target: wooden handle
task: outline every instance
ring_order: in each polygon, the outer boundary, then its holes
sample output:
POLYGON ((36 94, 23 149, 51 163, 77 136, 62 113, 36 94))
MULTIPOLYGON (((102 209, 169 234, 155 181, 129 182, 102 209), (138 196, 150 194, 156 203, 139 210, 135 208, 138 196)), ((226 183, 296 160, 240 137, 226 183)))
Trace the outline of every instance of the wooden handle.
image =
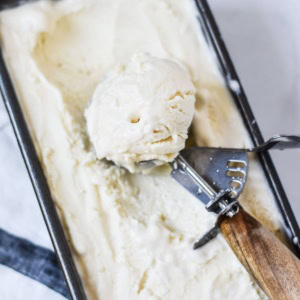
POLYGON ((296 256, 268 230, 259 222, 240 207, 240 212, 232 218, 225 218, 220 227, 221 232, 238 258, 251 275, 255 278, 257 282, 270 299, 291 300, 300 300, 300 262, 296 256))

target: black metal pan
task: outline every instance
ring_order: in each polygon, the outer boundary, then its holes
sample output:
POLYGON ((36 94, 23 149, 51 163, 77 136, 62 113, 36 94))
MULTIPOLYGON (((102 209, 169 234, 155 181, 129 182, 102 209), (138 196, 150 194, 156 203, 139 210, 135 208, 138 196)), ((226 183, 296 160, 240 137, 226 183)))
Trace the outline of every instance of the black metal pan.
MULTIPOLYGON (((48 185, 32 141, 21 107, 19 103, 0 48, 0 89, 7 110, 32 183, 55 250, 69 288, 72 299, 86 299, 79 275, 77 271, 53 201, 50 192, 48 185)), ((199 10, 199 22, 207 42, 216 55, 220 69, 229 88, 230 80, 234 80, 239 83, 240 87, 239 94, 229 89, 242 117, 246 128, 255 146, 263 142, 263 138, 260 131, 238 77, 221 36, 212 13, 206 0, 195 0, 197 9, 199 10)), ((296 220, 273 163, 268 153, 260 153, 258 156, 266 177, 273 192, 280 212, 283 220, 283 229, 286 235, 288 241, 295 254, 300 258, 300 231, 296 220)), ((23 4, 30 1, 20 1, 2 0, 0 3, 0 10, 9 8, 23 4)))

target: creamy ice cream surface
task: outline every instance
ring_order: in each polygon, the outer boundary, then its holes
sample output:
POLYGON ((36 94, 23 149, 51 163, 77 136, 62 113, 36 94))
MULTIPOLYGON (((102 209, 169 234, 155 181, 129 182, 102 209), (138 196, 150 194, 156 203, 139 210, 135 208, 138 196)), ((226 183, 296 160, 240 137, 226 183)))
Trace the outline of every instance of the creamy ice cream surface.
MULTIPOLYGON (((196 9, 192 0, 62 0, 58 1, 35 1, 27 5, 1 12, 0 17, 1 47, 19 98, 49 185, 86 292, 89 299, 157 299, 172 300, 217 299, 266 299, 264 295, 234 255, 221 234, 199 251, 192 250, 193 242, 214 224, 215 216, 207 212, 202 204, 171 177, 157 170, 149 175, 133 174, 97 158, 90 141, 85 115, 89 100, 97 107, 92 113, 103 114, 101 120, 94 116, 95 127, 91 128, 99 138, 98 155, 110 155, 118 160, 119 150, 107 147, 101 140, 106 140, 115 135, 124 140, 112 139, 111 143, 122 142, 123 152, 129 155, 129 161, 150 141, 151 130, 164 130, 158 140, 172 137, 174 144, 168 144, 174 153, 182 147, 192 113, 194 88, 196 98, 192 130, 197 145, 236 147, 249 147, 251 144, 238 111, 228 92, 213 56, 205 41, 198 22, 196 9), (119 104, 122 109, 113 118, 119 118, 123 132, 110 134, 114 124, 102 135, 111 106, 119 104), (154 73, 154 83, 170 84, 158 97, 151 94, 145 97, 154 73), (154 121, 146 98, 154 100, 155 110, 162 119, 154 121), (166 105, 171 115, 160 114, 161 101, 174 96, 166 105), (99 85, 101 81, 118 62, 126 68, 110 75, 99 85), (131 81, 132 91, 121 91, 126 80, 131 81), (135 52, 149 52, 153 57, 138 56, 132 57, 135 52), (154 124, 170 126, 170 133, 154 124), (179 129, 175 123, 177 117, 183 122, 179 129), (138 143, 134 139, 134 129, 140 136, 138 143), (112 98, 102 97, 108 90, 112 98), (136 95, 135 100, 129 97, 130 92, 136 95), (188 114, 182 117, 179 108, 188 114), (145 59, 144 70, 140 62, 145 59), (175 88, 172 81, 179 80, 175 88), (169 61, 179 62, 180 67, 169 61), (136 130, 140 125, 145 131, 136 130), (123 101, 131 101, 127 107, 123 101), (168 68, 175 68, 169 74, 168 68), (172 102, 178 107, 171 108, 172 102)), ((279 223, 272 195, 257 159, 252 155, 246 187, 240 199, 242 206, 274 232, 279 231, 279 223)), ((153 155, 162 154, 165 159, 164 142, 155 149, 150 147, 153 155)))
POLYGON ((157 160, 163 162, 170 162, 177 156, 179 151, 184 148, 189 126, 190 126, 194 115, 195 91, 188 72, 173 62, 165 59, 153 58, 149 54, 141 52, 134 55, 126 66, 122 65, 115 68, 97 87, 85 114, 87 122, 87 127, 90 138, 94 146, 99 159, 105 158, 111 160, 119 166, 123 166, 132 172, 139 170, 137 164, 142 161, 157 160))

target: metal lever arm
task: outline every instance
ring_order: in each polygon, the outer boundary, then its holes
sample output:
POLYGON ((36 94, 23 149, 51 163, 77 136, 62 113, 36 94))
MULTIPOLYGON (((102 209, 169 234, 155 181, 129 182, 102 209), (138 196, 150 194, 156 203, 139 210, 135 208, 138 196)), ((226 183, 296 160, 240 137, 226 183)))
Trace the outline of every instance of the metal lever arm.
POLYGON ((277 149, 282 150, 287 149, 300 148, 300 136, 296 135, 276 135, 274 136, 264 143, 256 147, 249 149, 246 150, 249 152, 259 152, 266 151, 272 149, 277 149))

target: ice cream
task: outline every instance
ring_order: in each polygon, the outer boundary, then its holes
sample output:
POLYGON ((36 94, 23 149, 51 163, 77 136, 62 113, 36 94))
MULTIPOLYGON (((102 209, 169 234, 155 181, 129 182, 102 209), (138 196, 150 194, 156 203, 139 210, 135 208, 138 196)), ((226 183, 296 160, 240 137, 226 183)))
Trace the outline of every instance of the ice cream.
MULTIPOLYGON (((171 300, 216 299, 249 300, 266 298, 234 255, 221 235, 197 252, 192 250, 193 242, 214 224, 215 216, 207 212, 202 204, 169 176, 158 171, 146 176, 142 174, 132 174, 97 158, 89 141, 84 112, 100 81, 117 63, 126 64, 134 52, 148 52, 157 57, 178 62, 187 69, 196 91, 195 111, 192 128, 197 145, 237 147, 250 147, 251 143, 239 113, 228 92, 211 52, 206 43, 197 19, 196 9, 192 0, 134 0, 128 1, 114 0, 63 0, 59 1, 36 1, 18 8, 1 12, 0 19, 1 46, 46 176, 87 294, 89 299, 129 299, 158 299, 171 300)), ((273 197, 259 164, 253 155, 250 162, 250 168, 246 186, 240 201, 247 210, 274 232, 280 228, 273 197)))
POLYGON ((177 156, 179 151, 184 148, 189 126, 190 126, 194 115, 195 91, 188 72, 172 61, 152 57, 146 53, 142 52, 134 55, 126 66, 122 65, 115 68, 97 87, 85 114, 89 136, 95 148, 98 159, 105 158, 112 161, 119 166, 123 166, 132 172, 139 170, 138 163, 142 161, 155 160, 161 162, 170 162, 177 156))

